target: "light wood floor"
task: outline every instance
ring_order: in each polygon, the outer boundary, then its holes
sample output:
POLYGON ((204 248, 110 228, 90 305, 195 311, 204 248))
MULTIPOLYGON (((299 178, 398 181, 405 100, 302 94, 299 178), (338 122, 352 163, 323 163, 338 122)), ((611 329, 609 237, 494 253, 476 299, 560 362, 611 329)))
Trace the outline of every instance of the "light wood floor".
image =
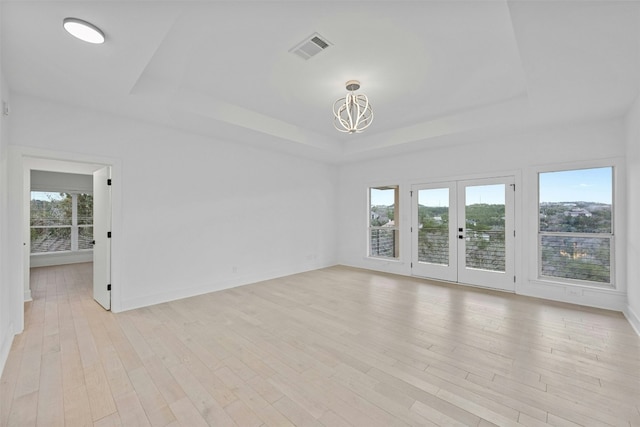
POLYGON ((103 311, 91 298, 91 264, 32 269, 33 302, 26 305, 26 332, 16 337, 1 381, 1 426, 81 426, 142 425, 334 426, 460 425, 465 426, 515 425, 600 426, 640 426, 640 341, 621 314, 505 294, 339 267, 325 269, 118 314, 103 311))

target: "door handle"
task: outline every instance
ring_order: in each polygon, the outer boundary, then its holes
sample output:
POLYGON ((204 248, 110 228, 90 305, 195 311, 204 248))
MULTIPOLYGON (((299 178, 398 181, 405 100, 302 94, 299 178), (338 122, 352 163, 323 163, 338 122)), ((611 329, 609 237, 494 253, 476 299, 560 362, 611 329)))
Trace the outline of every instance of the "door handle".
POLYGON ((464 239, 464 236, 462 235, 457 236, 460 238, 458 239, 464 239))

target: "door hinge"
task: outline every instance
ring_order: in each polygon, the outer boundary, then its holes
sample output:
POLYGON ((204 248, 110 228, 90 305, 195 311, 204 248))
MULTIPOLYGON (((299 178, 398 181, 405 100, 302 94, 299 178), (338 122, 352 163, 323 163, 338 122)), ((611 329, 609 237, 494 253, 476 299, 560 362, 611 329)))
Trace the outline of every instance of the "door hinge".
POLYGON ((514 229, 513 234, 514 238, 516 236, 516 232, 514 229))
POLYGON ((514 279, 514 283, 516 283, 516 277, 514 274, 514 278, 512 279, 514 279))
POLYGON ((413 230, 413 227, 410 227, 410 231, 412 234, 413 230))
POLYGON ((107 291, 111 291, 111 284, 107 284, 107 291))
POLYGON ((510 184, 510 186, 512 186, 514 192, 516 189, 516 184, 510 184))
POLYGON ((112 179, 107 179, 107 185, 110 186, 112 185, 112 179))
POLYGON ((413 191, 410 191, 410 195, 412 198, 413 194, 413 191))
POLYGON ((411 261, 410 265, 411 269, 413 267, 413 263, 411 261))
POLYGON ((107 232, 107 238, 111 238, 112 236, 111 231, 107 232))

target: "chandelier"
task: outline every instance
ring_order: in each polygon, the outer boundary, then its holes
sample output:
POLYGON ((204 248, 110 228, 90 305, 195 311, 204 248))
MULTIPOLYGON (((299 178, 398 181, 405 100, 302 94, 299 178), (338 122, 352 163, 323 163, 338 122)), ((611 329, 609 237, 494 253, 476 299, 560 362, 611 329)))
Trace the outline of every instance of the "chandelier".
POLYGON ((336 100, 333 107, 334 119, 334 126, 338 131, 351 134, 356 133, 360 133, 370 126, 373 119, 373 114, 371 106, 366 95, 353 93, 360 88, 360 82, 356 80, 351 80, 346 83, 346 89, 350 92, 346 96, 336 100))

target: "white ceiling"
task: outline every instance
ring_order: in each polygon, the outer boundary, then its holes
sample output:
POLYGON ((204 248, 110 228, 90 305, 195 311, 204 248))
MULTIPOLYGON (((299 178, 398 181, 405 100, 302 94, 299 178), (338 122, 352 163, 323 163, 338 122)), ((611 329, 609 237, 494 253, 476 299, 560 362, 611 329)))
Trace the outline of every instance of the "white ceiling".
POLYGON ((19 1, 2 1, 2 62, 10 90, 60 102, 156 122, 203 134, 337 162, 445 144, 465 142, 478 137, 541 126, 621 116, 636 98, 640 81, 640 1, 358 1, 19 1), (358 78, 374 109, 375 120, 365 134, 344 135, 333 129, 332 103, 345 93, 344 82, 358 78), (93 46, 70 37, 61 27, 64 17, 77 17, 91 22, 105 31, 107 43, 93 46), (332 46, 306 61, 288 51, 315 31, 330 41, 332 46))

